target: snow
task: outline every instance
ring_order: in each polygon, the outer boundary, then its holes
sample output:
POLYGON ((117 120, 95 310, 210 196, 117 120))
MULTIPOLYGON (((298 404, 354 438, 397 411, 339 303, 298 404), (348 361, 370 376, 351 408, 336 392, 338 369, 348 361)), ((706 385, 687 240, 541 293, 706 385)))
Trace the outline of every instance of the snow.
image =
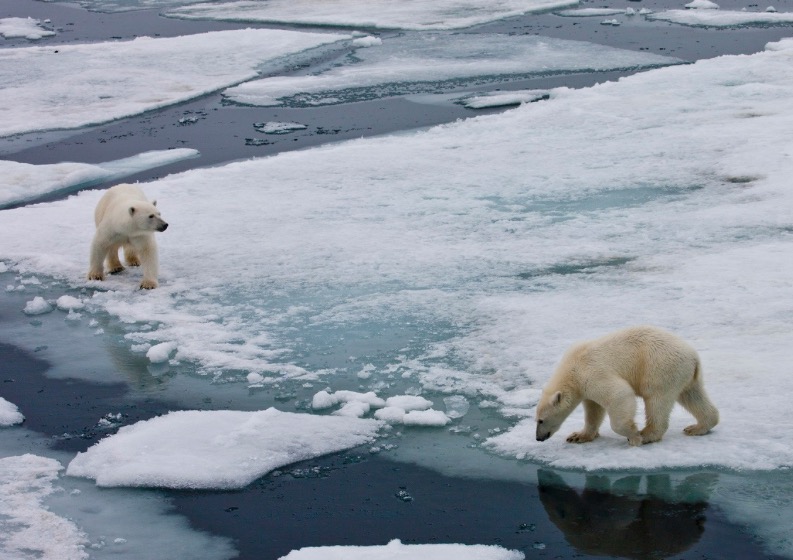
POLYGON ((559 16, 566 17, 604 17, 616 15, 621 15, 626 13, 626 9, 600 8, 572 8, 574 9, 561 10, 553 13, 559 16))
POLYGON ((85 305, 82 300, 73 296, 65 295, 59 297, 56 301, 56 306, 59 310, 64 311, 77 311, 83 309, 85 305))
POLYGON ((24 416, 19 411, 17 406, 1 397, 0 398, 0 428, 22 423, 24 420, 24 416))
POLYGON ((73 522, 50 511, 41 502, 56 491, 54 484, 62 467, 57 460, 30 454, 17 456, 0 458, 0 542, 4 558, 23 560, 38 558, 65 560, 81 560, 90 557, 85 549, 87 544, 85 536, 73 522))
POLYGON ((51 312, 53 309, 52 305, 41 296, 37 296, 27 302, 23 311, 27 315, 39 315, 51 312))
POLYGON ((516 105, 538 101, 549 97, 550 93, 546 90, 516 90, 518 91, 496 92, 481 95, 477 95, 462 99, 462 103, 465 107, 473 109, 480 109, 516 105))
POLYGON ((254 128, 258 131, 265 134, 285 134, 299 130, 303 130, 307 128, 307 125, 294 122, 279 122, 269 121, 271 122, 259 123, 255 123, 254 128))
POLYGON ((0 18, 0 35, 6 39, 19 38, 25 38, 29 40, 35 40, 56 35, 56 33, 43 28, 40 21, 33 18, 9 17, 7 18, 0 18))
POLYGON ((724 10, 699 10, 667 10, 654 13, 647 16, 651 20, 666 21, 678 24, 692 26, 725 27, 759 25, 788 25, 793 24, 793 12, 770 12, 766 11, 760 12, 724 10))
POLYGON ((694 9, 715 10, 719 9, 719 5, 709 0, 693 0, 693 1, 685 5, 685 8, 690 9, 694 9))
POLYGON ((322 455, 341 451, 372 441, 382 424, 376 421, 334 416, 320 416, 282 412, 271 408, 263 411, 179 411, 123 427, 114 435, 107 437, 74 458, 68 465, 67 475, 95 479, 98 486, 117 486, 220 489, 241 488, 269 472, 283 466, 322 455))
POLYGON ((405 411, 418 410, 426 410, 432 407, 433 402, 420 396, 403 395, 386 398, 385 405, 388 407, 399 407, 405 411))
POLYGON ((117 41, 91 44, 59 45, 57 49, 46 47, 5 48, 0 51, 0 137, 26 132, 72 128, 101 123, 178 103, 256 77, 259 71, 279 68, 288 63, 283 57, 349 38, 349 35, 248 29, 216 32, 169 38, 140 37, 130 41, 117 41))
MULTIPOLYGON (((500 416, 509 429, 488 439, 486 447, 502 457, 588 470, 673 468, 706 465, 727 469, 772 470, 793 464, 793 426, 783 421, 793 383, 788 373, 789 334, 793 329, 792 192, 793 40, 783 40, 752 56, 727 56, 654 70, 582 90, 553 89, 548 100, 427 130, 349 142, 169 176, 144 187, 175 227, 160 237, 161 288, 141 294, 124 275, 109 280, 91 298, 90 308, 124 324, 129 345, 177 342, 180 362, 194 364, 198 374, 259 373, 281 381, 315 379, 334 386, 336 375, 362 384, 360 395, 387 381, 390 395, 416 388, 423 395, 463 395, 475 406, 483 401, 498 404, 486 413, 500 416), (682 409, 674 410, 671 428, 661 443, 633 450, 605 426, 598 441, 580 446, 566 444, 563 437, 582 423, 580 410, 548 442, 534 442, 531 422, 538 392, 569 344, 636 323, 658 324, 680 335, 701 352, 707 389, 721 412, 722 423, 709 435, 690 439, 679 431, 690 420, 682 409), (326 364, 327 345, 398 325, 403 340, 377 354, 376 373, 361 381, 356 374, 372 357, 326 364)), ((73 288, 85 287, 85 252, 93 230, 90 215, 101 193, 86 191, 64 200, 0 212, 0 258, 21 275, 51 275, 73 288), (63 214, 85 216, 85 226, 63 227, 63 214)), ((366 422, 360 419, 318 415, 319 420, 366 422)))
POLYGON ((168 361, 171 355, 177 348, 177 343, 173 342, 162 342, 164 343, 157 344, 151 347, 146 353, 147 358, 153 363, 163 363, 168 361))
POLYGON ((631 51, 583 42, 524 35, 426 33, 405 35, 384 40, 382 45, 358 50, 340 63, 314 75, 275 76, 247 82, 223 91, 226 98, 244 104, 270 106, 275 105, 312 106, 364 100, 409 93, 431 92, 442 88, 444 82, 457 87, 469 83, 483 83, 495 80, 516 79, 553 72, 605 71, 623 68, 643 68, 680 63, 678 59, 647 53, 631 51))
POLYGON ((235 2, 207 3, 176 8, 166 12, 166 16, 188 19, 212 19, 217 20, 285 24, 357 27, 389 29, 422 30, 446 30, 463 28, 533 12, 545 11, 578 4, 573 0, 437 0, 430 2, 423 0, 404 0, 397 2, 386 0, 373 0, 366 2, 355 0, 324 0, 321 4, 310 0, 270 0, 266 2, 244 0, 235 2))
POLYGON ((523 560, 526 556, 518 551, 505 549, 495 545, 432 544, 423 544, 407 545, 396 539, 383 546, 342 546, 308 547, 293 551, 279 560, 412 560, 419 557, 425 560, 447 560, 452 557, 458 560, 523 560))
POLYGON ((193 149, 181 148, 177 149, 149 151, 126 158, 98 164, 89 164, 69 162, 44 165, 35 165, 0 159, 0 209, 13 204, 19 204, 47 194, 64 194, 104 182, 115 181, 139 172, 199 156, 199 152, 193 149))

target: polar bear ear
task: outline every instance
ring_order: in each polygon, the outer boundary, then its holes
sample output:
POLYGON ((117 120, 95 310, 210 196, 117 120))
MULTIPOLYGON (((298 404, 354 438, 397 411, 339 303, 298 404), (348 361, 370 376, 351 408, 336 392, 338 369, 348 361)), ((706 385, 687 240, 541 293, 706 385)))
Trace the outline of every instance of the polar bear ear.
POLYGON ((134 206, 129 208, 129 212, 130 216, 133 216, 136 210, 134 206))
POLYGON ((562 396, 563 396, 561 391, 557 391, 551 398, 551 402, 554 406, 558 406, 561 402, 562 400, 562 396))
POLYGON ((157 205, 157 201, 156 199, 152 201, 152 205, 156 207, 157 205))

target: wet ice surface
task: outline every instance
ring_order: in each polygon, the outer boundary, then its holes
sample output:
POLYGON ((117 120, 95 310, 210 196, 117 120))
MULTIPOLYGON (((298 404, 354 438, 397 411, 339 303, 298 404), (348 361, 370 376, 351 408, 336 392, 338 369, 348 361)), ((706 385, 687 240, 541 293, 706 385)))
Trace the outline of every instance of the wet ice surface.
POLYGON ((254 105, 312 106, 345 103, 413 93, 440 91, 468 85, 510 81, 546 74, 634 69, 675 64, 682 61, 669 57, 593 45, 588 43, 536 37, 495 34, 453 34, 422 33, 384 39, 380 45, 359 49, 323 72, 306 75, 270 77, 246 82, 224 91, 224 96, 235 102, 254 105))
MULTIPOLYGON (((758 435, 757 424, 777 426, 788 388, 785 374, 788 290, 789 201, 781 177, 789 176, 786 135, 789 63, 781 50, 753 57, 744 68, 731 59, 664 71, 579 93, 541 86, 549 98, 506 114, 398 138, 370 140, 173 177, 142 186, 179 225, 161 236, 164 289, 145 294, 133 292, 137 271, 128 271, 105 285, 85 286, 81 247, 90 243, 90 227, 57 226, 63 213, 80 214, 88 225, 97 193, 0 214, 4 229, 0 241, 0 286, 14 313, 3 313, 4 339, 54 362, 47 374, 67 396, 68 406, 54 407, 51 392, 2 393, 24 413, 27 427, 52 436, 60 466, 123 425, 140 430, 151 416, 181 407, 216 412, 275 408, 333 422, 337 414, 391 419, 393 429, 361 451, 374 471, 377 456, 431 466, 451 476, 538 482, 543 496, 528 501, 542 517, 504 523, 507 549, 561 551, 622 556, 643 524, 657 530, 672 518, 684 549, 701 550, 725 516, 760 539, 767 552, 791 555, 788 537, 792 490, 782 466, 790 464, 788 427, 758 435), (652 320, 676 330, 699 348, 706 366, 706 384, 722 412, 722 424, 708 437, 693 442, 678 432, 687 419, 679 410, 665 442, 632 453, 610 432, 592 446, 565 446, 561 434, 539 446, 532 441, 531 413, 539 385, 569 342, 638 320, 652 320), (537 470, 537 463, 588 469, 679 467, 667 475, 572 474, 561 480, 537 470), (372 392, 387 406, 366 408, 355 397, 312 411, 312 396, 372 392), (613 526, 596 515, 604 500, 634 529, 604 544, 601 535, 613 526), (442 428, 404 426, 400 421, 425 407, 429 401, 442 428), (113 396, 122 382, 155 402, 149 408, 113 396), (553 514, 561 509, 591 520, 584 533, 553 514), (746 384, 759 375, 773 387, 771 400, 746 384), (102 384, 68 392, 75 375, 102 384), (201 201, 219 216, 197 224, 201 201), (746 476, 724 467, 767 468, 746 476), (222 222, 220 214, 238 214, 244 219, 222 222), (212 245, 199 244, 206 230, 212 234, 212 245), (579 301, 590 301, 595 311, 578 309, 579 301), (113 357, 110 367, 91 353, 113 357), (241 234, 256 239, 256 244, 239 243, 241 234)), ((191 530, 155 492, 99 494, 93 483, 59 475, 46 505, 88 535, 76 538, 94 558, 123 552, 138 559, 171 540, 181 545, 177 557, 232 557, 231 543, 191 530), (110 515, 119 497, 136 498, 119 506, 127 516, 110 515), (156 526, 162 539, 143 537, 156 526)), ((312 123, 284 137, 319 136, 314 113, 294 111, 280 115, 248 113, 250 133, 267 134, 267 123, 312 123)), ((2 454, 50 457, 49 444, 31 450, 30 431, 5 427, 2 454)), ((174 130, 216 130, 218 117, 173 110, 174 130)), ((439 496, 402 483, 389 487, 389 499, 411 507, 439 496)), ((296 482, 323 475, 327 462, 286 467, 296 482)), ((349 539, 348 543, 381 546, 400 535, 389 518, 376 542, 349 539)), ((320 543, 303 534, 280 554, 320 543)), ((284 507, 265 501, 256 520, 284 507)), ((327 512, 334 518, 372 498, 366 495, 359 504, 327 512)), ((243 514, 225 502, 218 517, 243 514)), ((474 537, 448 530, 454 543, 474 537)), ((97 150, 124 142, 111 135, 97 150)), ((283 478, 274 474, 260 480, 265 487, 283 478)), ((231 524, 218 523, 215 532, 227 535, 231 524)), ((661 539, 643 544, 665 551, 661 539)), ((739 535, 718 535, 732 545, 739 535)), ((534 19, 512 23, 529 29, 534 19)), ((539 22, 575 18, 536 17, 539 22)), ((438 537, 430 530, 418 543, 438 537)), ((346 490, 359 486, 359 472, 346 490)))
POLYGON ((96 164, 72 163, 67 162, 47 165, 34 165, 4 160, 0 160, 0 209, 13 205, 28 202, 45 195, 63 195, 107 181, 118 181, 128 176, 153 168, 200 156, 196 150, 184 148, 164 151, 151 151, 127 158, 96 164))

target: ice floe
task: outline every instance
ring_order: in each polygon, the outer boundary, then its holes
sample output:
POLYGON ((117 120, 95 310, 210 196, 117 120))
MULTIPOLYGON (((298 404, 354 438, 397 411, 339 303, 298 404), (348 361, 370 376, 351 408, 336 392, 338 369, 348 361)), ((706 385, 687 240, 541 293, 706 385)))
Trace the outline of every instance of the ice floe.
POLYGON ((383 546, 342 546, 308 547, 295 550, 284 556, 279 560, 412 560, 419 557, 425 560, 446 560, 453 558, 460 560, 523 560, 526 556, 521 552, 494 545, 432 544, 403 544, 400 540, 396 539, 383 546))
POLYGON ((16 405, 1 397, 0 398, 0 427, 13 425, 22 423, 24 421, 24 417, 20 412, 16 405))
POLYGON ((690 26, 719 27, 728 27, 762 25, 793 25, 793 13, 787 12, 764 11, 760 12, 712 9, 697 9, 677 10, 665 10, 646 15, 649 20, 667 21, 673 23, 690 26))
POLYGON ((0 137, 26 132, 72 128, 101 123, 184 101, 253 78, 270 63, 285 64, 283 57, 349 38, 348 35, 260 29, 232 30, 169 38, 138 37, 134 40, 86 44, 8 48, 0 50, 0 137))
POLYGON ((251 412, 235 411, 186 411, 174 412, 125 427, 76 456, 68 465, 67 475, 95 479, 98 486, 135 486, 179 488, 240 488, 276 468, 329 453, 341 451, 372 441, 382 425, 379 421, 337 416, 322 416, 281 412, 272 408, 262 411, 251 412))
MULTIPOLYGON (((90 307, 125 323, 128 344, 178 343, 179 360, 205 372, 255 373, 282 380, 311 377, 336 386, 334 376, 362 385, 362 395, 382 384, 394 395, 414 386, 423 395, 461 395, 488 413, 501 414, 511 429, 490 438, 486 448, 507 457, 590 470, 618 467, 634 469, 711 465, 727 468, 770 470, 793 465, 792 428, 778 421, 793 385, 787 370, 793 316, 791 194, 793 108, 793 40, 783 40, 752 56, 727 56, 646 72, 581 90, 553 89, 547 101, 414 133, 360 140, 169 176, 143 188, 167 212, 174 229, 160 236, 161 288, 140 294, 127 276, 114 277, 93 294, 90 307), (581 415, 571 417, 558 436, 540 444, 531 437, 532 412, 540 387, 570 343, 635 323, 653 323, 678 333, 701 352, 708 391, 723 415, 721 424, 709 436, 688 439, 678 429, 689 419, 681 409, 673 412, 672 427, 662 443, 632 450, 605 426, 598 441, 578 447, 566 444, 562 435, 578 428, 581 415), (407 334, 378 353, 376 368, 361 379, 356 375, 373 357, 348 363, 347 353, 329 366, 327 352, 342 340, 397 326, 407 334)), ((83 192, 66 200, 0 212, 0 258, 21 275, 49 275, 84 288, 85 252, 92 236, 91 212, 101 193, 83 192), (73 215, 86 215, 86 224, 74 223, 73 215)))
POLYGON ((223 91, 227 98, 238 103, 268 106, 276 105, 305 106, 323 105, 423 92, 433 92, 464 85, 523 78, 554 73, 596 71, 663 66, 682 62, 674 58, 610 47, 584 42, 524 35, 426 33, 405 35, 384 40, 382 45, 358 50, 339 64, 313 75, 275 76, 247 82, 223 91))
POLYGON ((538 101, 550 97, 550 92, 546 90, 519 90, 515 91, 493 92, 487 94, 475 95, 461 99, 458 101, 466 107, 473 109, 481 109, 516 105, 538 101))
POLYGON ((10 205, 23 203, 48 194, 64 194, 104 182, 115 181, 139 172, 199 156, 199 151, 186 148, 150 151, 126 158, 98 164, 67 162, 52 164, 35 165, 0 159, 0 209, 10 205))
POLYGON ((0 35, 6 39, 19 38, 24 38, 30 40, 35 40, 56 35, 55 31, 47 30, 41 25, 41 21, 33 18, 10 17, 8 18, 0 18, 0 35))
POLYGON ((69 560, 81 560, 89 558, 86 548, 87 538, 73 522, 50 511, 43 503, 44 499, 56 491, 54 483, 63 467, 57 460, 30 454, 0 458, 0 547, 4 558, 26 559, 41 558, 69 560))
POLYGON ((319 4, 311 0, 272 0, 265 2, 243 0, 234 2, 196 4, 168 10, 165 15, 178 18, 287 24, 417 30, 447 30, 467 27, 532 12, 544 11, 577 4, 577 0, 500 0, 494 3, 483 0, 438 0, 431 2, 424 0, 404 0, 397 2, 386 0, 373 0, 365 3, 354 0, 326 0, 319 4))

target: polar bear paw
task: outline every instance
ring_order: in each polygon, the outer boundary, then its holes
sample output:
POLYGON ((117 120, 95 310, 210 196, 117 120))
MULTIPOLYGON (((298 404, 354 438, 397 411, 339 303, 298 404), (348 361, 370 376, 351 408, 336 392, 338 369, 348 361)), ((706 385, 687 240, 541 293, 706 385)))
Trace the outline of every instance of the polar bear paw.
POLYGON ((102 281, 106 278, 103 271, 90 271, 87 276, 88 281, 89 280, 97 280, 102 281))
POLYGON ((707 428, 698 424, 694 424, 686 427, 683 431, 686 435, 693 436, 698 436, 707 434, 710 431, 707 428))
POLYGON ((593 434, 582 431, 580 432, 575 432, 569 435, 566 441, 570 443, 584 443, 592 441, 599 436, 598 431, 593 434))
POLYGON ((158 287, 158 284, 157 280, 143 279, 140 284, 140 289, 154 289, 158 287))
POLYGON ((120 265, 110 268, 108 271, 109 274, 116 274, 121 273, 124 269, 124 267, 120 265))

